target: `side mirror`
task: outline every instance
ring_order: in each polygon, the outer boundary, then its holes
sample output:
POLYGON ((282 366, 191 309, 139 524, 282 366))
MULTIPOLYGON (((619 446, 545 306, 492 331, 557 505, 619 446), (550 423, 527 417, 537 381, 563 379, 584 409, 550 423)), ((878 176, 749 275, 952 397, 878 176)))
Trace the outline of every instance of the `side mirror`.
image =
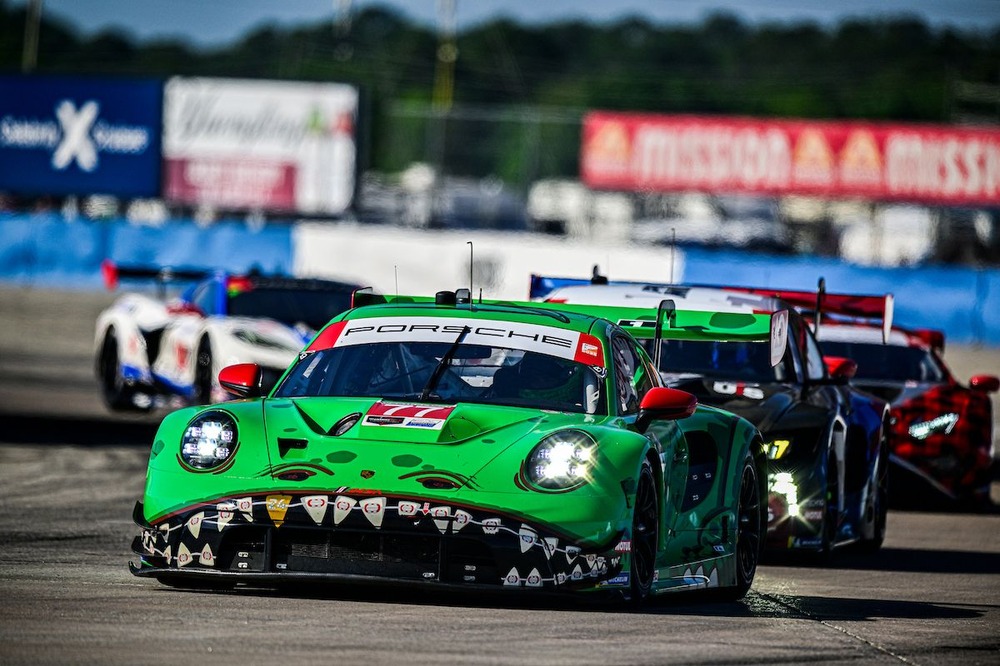
POLYGON ((690 393, 676 389, 664 387, 655 387, 648 390, 641 402, 636 422, 636 428, 643 433, 653 420, 675 420, 692 416, 697 406, 697 398, 690 393))
POLYGON ((969 380, 970 388, 987 393, 997 392, 1000 388, 1000 378, 992 375, 975 375, 969 380))
POLYGON ((850 358, 830 356, 824 356, 823 360, 831 378, 845 383, 856 376, 858 366, 857 362, 850 358))
POLYGON ((263 374, 261 366, 251 363, 242 363, 223 368, 219 374, 219 381, 223 389, 235 396, 243 398, 253 398, 263 396, 262 379, 263 374))

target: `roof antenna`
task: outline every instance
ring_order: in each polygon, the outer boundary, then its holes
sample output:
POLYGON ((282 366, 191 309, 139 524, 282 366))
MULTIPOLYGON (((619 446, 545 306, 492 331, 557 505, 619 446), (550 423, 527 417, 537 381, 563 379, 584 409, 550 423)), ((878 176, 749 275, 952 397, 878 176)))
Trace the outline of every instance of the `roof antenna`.
POLYGON ((675 261, 676 232, 676 228, 672 226, 671 231, 672 233, 670 249, 670 283, 671 285, 675 284, 675 275, 674 271, 675 261))
POLYGON ((473 287, 474 261, 474 247, 472 241, 466 241, 470 249, 470 259, 469 278, 470 282, 469 286, 470 302, 470 311, 472 308, 472 299, 471 297, 474 292, 473 287))
POLYGON ((607 276, 601 275, 599 269, 599 265, 595 264, 592 269, 592 276, 590 281, 592 285, 608 285, 608 280, 607 276))
POLYGON ((818 340, 819 334, 822 315, 822 306, 826 290, 824 277, 820 277, 818 281, 817 292, 816 311, 814 329, 814 334, 818 340))
POLYGON ((396 297, 397 301, 399 296, 398 281, 398 265, 394 265, 395 290, 396 297))

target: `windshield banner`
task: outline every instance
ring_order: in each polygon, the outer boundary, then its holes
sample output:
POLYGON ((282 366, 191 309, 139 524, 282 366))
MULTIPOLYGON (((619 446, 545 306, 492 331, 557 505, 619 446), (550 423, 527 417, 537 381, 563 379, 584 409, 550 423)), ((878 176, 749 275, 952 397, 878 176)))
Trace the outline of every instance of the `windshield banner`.
POLYGON ((599 340, 591 335, 559 328, 499 320, 447 318, 443 317, 380 317, 351 320, 332 324, 316 337, 308 349, 312 351, 353 345, 382 343, 423 342, 454 343, 467 326, 469 330, 462 339, 463 344, 505 348, 536 352, 600 367, 604 365, 603 350, 599 340))

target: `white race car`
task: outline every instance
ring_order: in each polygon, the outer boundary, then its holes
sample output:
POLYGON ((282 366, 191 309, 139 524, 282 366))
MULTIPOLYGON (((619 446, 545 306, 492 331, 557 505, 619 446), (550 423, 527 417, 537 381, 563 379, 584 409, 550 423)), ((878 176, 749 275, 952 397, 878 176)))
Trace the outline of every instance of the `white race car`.
POLYGON ((112 289, 120 278, 156 279, 163 285, 170 281, 199 279, 175 298, 142 293, 125 293, 99 315, 96 325, 95 346, 96 371, 105 404, 114 411, 146 411, 160 407, 211 403, 227 399, 217 380, 219 369, 237 363, 253 363, 280 374, 294 357, 331 318, 350 307, 352 295, 359 285, 331 280, 227 274, 177 270, 117 267, 105 264, 105 283, 112 289))

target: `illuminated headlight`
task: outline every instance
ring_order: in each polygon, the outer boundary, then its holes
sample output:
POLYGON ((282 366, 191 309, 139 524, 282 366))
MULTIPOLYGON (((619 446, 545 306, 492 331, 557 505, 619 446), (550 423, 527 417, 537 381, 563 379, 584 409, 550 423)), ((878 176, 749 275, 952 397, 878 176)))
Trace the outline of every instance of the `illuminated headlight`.
POLYGON ((910 436, 916 439, 926 439, 930 434, 939 433, 950 434, 959 420, 959 415, 955 413, 949 413, 927 421, 913 423, 909 428, 909 432, 910 436))
POLYGON ((527 460, 527 471, 529 479, 538 486, 549 489, 566 489, 585 483, 589 478, 596 454, 596 442, 581 431, 566 430, 547 436, 534 448, 527 460))
POLYGON ((784 496, 789 516, 798 516, 800 511, 797 486, 794 482, 792 475, 787 472, 780 472, 769 475, 771 493, 784 496))
POLYGON ((229 415, 220 411, 209 411, 200 415, 188 424, 181 441, 181 456, 184 462, 195 469, 211 469, 223 464, 232 456, 238 441, 235 420, 229 415))

